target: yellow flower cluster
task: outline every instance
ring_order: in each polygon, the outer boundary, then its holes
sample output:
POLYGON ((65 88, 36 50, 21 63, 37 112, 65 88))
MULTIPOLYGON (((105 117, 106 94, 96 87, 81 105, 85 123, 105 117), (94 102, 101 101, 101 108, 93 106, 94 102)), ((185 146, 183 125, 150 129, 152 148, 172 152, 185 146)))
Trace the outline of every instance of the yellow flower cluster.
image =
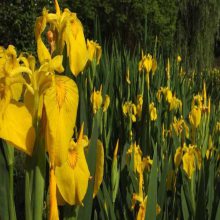
POLYGON ((101 85, 100 90, 96 91, 95 88, 92 94, 91 93, 90 101, 92 105, 93 113, 96 114, 96 113, 101 107, 103 108, 103 112, 106 112, 110 104, 110 97, 107 95, 105 95, 105 99, 103 103, 102 92, 102 87, 101 85))
POLYGON ((203 95, 195 95, 193 98, 191 106, 191 110, 189 114, 189 119, 190 123, 194 128, 198 128, 200 124, 202 116, 202 114, 206 114, 206 113, 210 114, 211 104, 210 97, 207 102, 206 88, 206 84, 204 82, 203 89, 203 95))
POLYGON ((184 120, 182 116, 181 115, 180 119, 177 119, 175 116, 174 119, 172 125, 175 132, 178 137, 180 135, 184 132, 187 138, 189 138, 189 128, 184 120))
POLYGON ((137 122, 136 121, 137 110, 136 105, 131 102, 128 101, 124 103, 122 107, 123 113, 125 116, 130 118, 133 122, 137 122))
MULTIPOLYGON (((45 151, 47 151, 49 156, 50 176, 49 186, 50 194, 50 219, 58 219, 58 213, 57 204, 61 205, 67 203, 71 205, 77 204, 81 204, 87 190, 90 174, 87 163, 85 158, 84 147, 88 145, 88 139, 83 134, 83 124, 76 143, 72 138, 76 120, 79 98, 77 85, 74 80, 66 76, 60 74, 64 72, 63 61, 63 56, 64 48, 66 47, 70 70, 75 77, 84 69, 88 59, 92 61, 94 58, 98 64, 101 56, 101 47, 96 43, 92 41, 87 41, 87 46, 85 41, 82 24, 75 14, 67 9, 61 11, 57 0, 54 0, 56 12, 51 14, 47 9, 43 9, 42 16, 37 18, 35 26, 35 34, 37 45, 37 53, 40 66, 34 56, 23 53, 17 56, 16 49, 11 45, 6 49, 0 46, 0 138, 11 143, 17 148, 30 156, 32 156, 35 147, 40 147, 36 145, 36 140, 45 140, 45 151), (50 49, 48 49, 43 41, 43 32, 48 29, 46 34, 50 49)), ((90 98, 93 104, 93 111, 97 111, 102 101, 102 96, 94 91, 94 95, 90 98)), ((102 177, 96 176, 94 196, 97 193, 102 177)), ((106 111, 110 103, 110 99, 107 95, 103 104, 103 111, 106 111)), ((104 156, 98 158, 97 166, 103 166, 104 156), (102 161, 98 160, 102 157, 102 161)), ((102 147, 96 147, 101 151, 102 147)), ((99 171, 102 169, 97 167, 99 171)))
POLYGON ((130 162, 133 157, 134 161, 133 171, 139 173, 143 173, 144 169, 145 170, 149 172, 153 162, 150 158, 149 156, 143 157, 142 159, 142 152, 140 148, 140 146, 133 142, 127 151, 126 155, 127 163, 131 163, 130 162))
POLYGON ((182 109, 182 101, 180 99, 176 98, 176 96, 172 94, 172 91, 167 87, 162 87, 158 90, 157 94, 157 98, 160 103, 161 99, 161 95, 162 93, 165 99, 169 104, 169 109, 170 111, 174 110, 178 110, 179 109, 181 113, 182 109))
MULTIPOLYGON (((147 195, 144 195, 143 189, 143 185, 144 181, 143 174, 144 171, 150 172, 151 167, 153 162, 150 158, 149 156, 143 157, 142 159, 142 152, 139 145, 136 145, 136 143, 133 143, 129 148, 127 151, 126 155, 127 163, 129 164, 133 158, 133 170, 135 174, 138 174, 139 182, 139 191, 137 195, 137 193, 133 193, 132 200, 132 206, 131 208, 133 209, 137 201, 139 203, 139 207, 136 220, 137 219, 143 220, 145 219, 147 203, 147 195)), ((159 214, 160 212, 160 208, 158 204, 157 203, 156 209, 156 213, 159 214)))

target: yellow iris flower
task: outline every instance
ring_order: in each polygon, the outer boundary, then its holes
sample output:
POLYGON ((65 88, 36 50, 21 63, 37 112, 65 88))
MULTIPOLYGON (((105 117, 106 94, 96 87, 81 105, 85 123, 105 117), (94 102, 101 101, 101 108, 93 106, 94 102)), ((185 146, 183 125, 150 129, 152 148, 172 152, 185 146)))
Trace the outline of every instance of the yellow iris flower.
POLYGON ((154 75, 155 72, 157 68, 157 63, 155 59, 149 54, 145 55, 143 54, 143 50, 142 53, 142 58, 139 62, 138 67, 139 72, 142 72, 140 71, 145 70, 146 72, 146 78, 147 88, 149 89, 150 84, 150 80, 149 76, 150 72, 154 75))
POLYGON ((184 144, 183 149, 182 147, 178 147, 175 154, 174 159, 175 166, 178 167, 180 164, 182 160, 183 164, 183 169, 187 175, 189 179, 191 179, 193 174, 196 169, 196 166, 200 171, 201 167, 202 161, 201 151, 194 145, 190 145, 187 147, 185 143, 184 144))
POLYGON ((16 71, 28 73, 30 82, 29 86, 24 95, 24 103, 34 119, 40 120, 44 125, 45 129, 44 133, 46 141, 46 148, 49 153, 51 165, 59 166, 66 160, 69 146, 69 142, 72 136, 75 123, 78 104, 78 88, 74 81, 65 76, 55 75, 55 72, 63 72, 62 61, 62 56, 57 56, 43 63, 39 69, 35 69, 35 61, 34 57, 27 57, 28 67, 22 67, 16 71))
POLYGON ((85 40, 83 31, 83 27, 80 21, 77 17, 76 13, 73 13, 66 9, 62 12, 57 1, 55 0, 56 13, 49 13, 45 8, 43 11, 42 16, 37 19, 35 27, 35 35, 37 42, 37 49, 38 55, 40 59, 41 64, 48 59, 49 55, 47 51, 46 52, 46 47, 42 40, 41 35, 45 29, 47 24, 50 23, 50 30, 53 34, 53 39, 55 42, 55 46, 54 50, 59 54, 63 53, 64 48, 65 44, 67 48, 67 55, 69 58, 69 65, 72 73, 76 76, 83 70, 87 62, 88 58, 88 53, 85 40))
POLYGON ((140 146, 135 143, 131 145, 127 151, 126 156, 127 163, 128 161, 129 163, 132 157, 133 154, 134 156, 134 162, 133 171, 136 172, 141 173, 142 171, 142 152, 140 148, 140 146))
POLYGON ((157 118, 157 111, 155 106, 154 108, 154 103, 153 102, 149 104, 149 108, 150 118, 151 121, 155 121, 157 118))
POLYGON ((23 57, 25 66, 18 67, 14 72, 27 73, 29 77, 27 77, 30 82, 25 84, 27 88, 24 95, 24 104, 31 114, 33 119, 41 122, 44 126, 43 136, 45 136, 46 144, 46 148, 49 153, 50 159, 52 166, 59 166, 66 160, 69 146, 69 142, 72 136, 76 118, 78 103, 78 89, 76 83, 68 77, 64 76, 55 75, 55 72, 61 73, 64 70, 62 66, 62 56, 58 55, 52 59, 49 55, 49 59, 42 64, 39 69, 35 69, 35 58, 31 56, 27 58, 23 57))
POLYGON ((178 108, 181 112, 182 110, 182 101, 180 99, 176 98, 175 94, 173 97, 172 95, 172 98, 170 102, 170 106, 169 110, 171 111, 174 110, 178 110, 178 108))
POLYGON ((144 55, 142 52, 142 58, 140 62, 139 61, 139 66, 138 68, 140 72, 142 69, 145 69, 146 73, 149 73, 151 71, 153 63, 153 59, 151 55, 150 54, 144 55))
POLYGON ((95 88, 92 94, 91 93, 90 101, 92 105, 93 113, 96 114, 96 113, 101 107, 103 101, 102 94, 102 87, 101 85, 100 90, 96 91, 95 88))
POLYGON ((17 148, 30 155, 32 154, 34 144, 35 136, 35 132, 34 128, 32 124, 32 117, 26 108, 24 104, 17 101, 20 97, 22 89, 23 80, 21 74, 13 71, 14 69, 19 68, 19 60, 16 53, 14 46, 9 46, 6 51, 1 47, 0 60, 0 138, 10 142, 17 148))
POLYGON ((91 40, 88 40, 87 38, 87 45, 88 53, 88 57, 89 61, 93 62, 92 61, 94 60, 97 64, 99 64, 102 52, 102 50, 101 46, 97 43, 91 40))
POLYGON ((187 138, 189 138, 189 128, 184 120, 182 116, 180 117, 182 118, 178 119, 174 116, 174 120, 172 124, 174 130, 177 136, 181 135, 183 131, 184 131, 187 138))
MULTIPOLYGON (((66 161, 62 166, 58 167, 55 168, 55 174, 57 186, 59 190, 60 194, 64 200, 66 202, 71 205, 77 204, 81 204, 87 190, 89 177, 90 177, 90 173, 87 164, 84 152, 84 146, 85 148, 88 144, 88 140, 84 138, 83 133, 83 125, 82 125, 79 136, 77 142, 72 141, 71 139, 68 151, 68 156, 66 161)), ((58 199, 58 204, 62 204, 62 200, 58 199)))
POLYGON ((137 112, 136 105, 131 102, 132 101, 128 101, 124 103, 122 107, 123 113, 124 115, 130 118, 132 118, 130 119, 134 122, 136 122, 136 118, 137 112))
POLYGON ((176 98, 176 96, 172 94, 172 91, 167 87, 161 87, 158 91, 156 96, 157 96, 158 101, 160 102, 161 100, 161 94, 163 94, 165 99, 169 104, 169 109, 170 111, 174 110, 178 110, 178 108, 181 112, 182 110, 182 103, 180 99, 176 98))
MULTIPOLYGON (((27 67, 23 66, 13 70, 16 73, 28 73, 30 84, 27 85, 29 89, 25 91, 24 99, 24 103, 34 119, 37 117, 41 118, 43 110, 45 111, 46 119, 45 131, 46 147, 49 153, 51 161, 54 165, 61 165, 66 159, 69 146, 69 142, 72 136, 75 123, 78 104, 78 88, 74 81, 65 76, 60 76, 53 74, 56 72, 63 72, 62 61, 62 56, 57 56, 41 65, 39 69, 35 69, 35 59, 32 57, 27 58, 27 67)), ((31 148, 27 151, 31 154, 31 148)))
MULTIPOLYGON (((136 201, 139 202, 139 207, 137 215, 136 220, 145 220, 146 210, 148 198, 147 194, 145 197, 144 197, 134 193, 132 197, 132 205, 133 203, 132 209, 135 205, 136 201)), ((161 211, 160 205, 156 204, 156 215, 158 215, 161 211)))
POLYGON ((201 119, 201 109, 199 107, 195 106, 194 106, 189 114, 189 120, 191 125, 195 128, 197 128, 199 126, 201 119))

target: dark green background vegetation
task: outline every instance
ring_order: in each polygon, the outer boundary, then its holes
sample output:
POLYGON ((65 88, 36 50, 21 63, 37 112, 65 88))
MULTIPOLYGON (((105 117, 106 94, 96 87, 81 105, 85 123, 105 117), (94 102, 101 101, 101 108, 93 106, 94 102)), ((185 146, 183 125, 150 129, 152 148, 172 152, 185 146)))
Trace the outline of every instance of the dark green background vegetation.
MULTIPOLYGON (((220 0, 62 0, 59 1, 61 8, 67 7, 71 10, 77 13, 84 26, 87 38, 94 38, 102 43, 107 42, 111 44, 113 40, 120 41, 120 45, 124 45, 132 50, 139 46, 152 53, 157 35, 158 42, 158 47, 165 57, 178 54, 181 54, 185 61, 187 60, 186 65, 191 68, 200 68, 209 67, 213 64, 214 50, 215 49, 216 57, 220 55, 219 43, 218 39, 220 11, 220 0)), ((45 7, 54 12, 53 0, 1 0, 0 5, 0 44, 6 46, 13 43, 20 50, 31 51, 35 51, 35 45, 33 28, 36 16, 40 16, 42 8, 45 7)))

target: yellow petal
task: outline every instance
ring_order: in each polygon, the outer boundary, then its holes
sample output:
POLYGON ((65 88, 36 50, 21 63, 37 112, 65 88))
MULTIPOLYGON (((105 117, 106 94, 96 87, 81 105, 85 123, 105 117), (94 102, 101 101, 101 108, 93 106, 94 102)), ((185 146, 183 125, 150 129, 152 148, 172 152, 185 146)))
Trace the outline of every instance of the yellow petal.
POLYGON ((51 58, 51 56, 47 48, 43 42, 40 36, 37 40, 37 52, 39 61, 41 64, 45 62, 45 61, 49 61, 51 58))
POLYGON ((57 183, 58 188, 61 195, 66 202, 71 205, 77 204, 81 204, 82 201, 85 195, 87 190, 89 177, 90 175, 84 153, 84 148, 82 147, 75 147, 69 157, 68 162, 64 163, 61 167, 56 167, 55 172, 57 183), (73 157, 72 159, 70 158, 73 157))
POLYGON ((198 107, 193 107, 193 108, 190 113, 189 116, 189 120, 192 126, 194 126, 196 129, 199 125, 201 120, 201 109, 198 107))
POLYGON ((191 152, 186 152, 183 157, 182 159, 183 161, 183 169, 186 173, 189 179, 191 179, 192 176, 195 170, 195 157, 193 153, 191 152))
POLYGON ((98 191, 103 179, 104 169, 104 150, 102 142, 99 140, 97 140, 96 157, 96 165, 95 176, 94 185, 93 198, 95 197, 98 192, 98 191))
POLYGON ((47 120, 46 131, 46 143, 47 149, 49 153, 50 158, 55 165, 59 166, 67 160, 67 156, 68 152, 69 144, 73 134, 73 129, 75 125, 78 103, 78 90, 77 86, 75 82, 69 78, 65 76, 56 76, 54 85, 45 91, 44 102, 45 107, 47 120))
POLYGON ((10 45, 9 45, 5 53, 6 55, 6 59, 4 65, 4 69, 5 73, 9 76, 13 76, 12 71, 14 69, 19 66, 19 64, 17 58, 17 54, 14 46, 10 45))
POLYGON ((176 150, 176 152, 174 158, 174 162, 176 167, 179 167, 180 164, 182 159, 183 152, 181 147, 178 147, 176 150))
POLYGON ((105 98, 103 106, 103 112, 106 112, 110 104, 110 97, 107 95, 105 95, 105 98))
POLYGON ((94 114, 99 110, 102 104, 103 100, 101 92, 101 88, 100 91, 97 91, 93 90, 95 91, 91 94, 90 101, 92 103, 93 111, 94 114))
POLYGON ((37 40, 40 36, 41 37, 42 32, 45 30, 46 26, 46 17, 44 16, 47 12, 46 10, 43 10, 43 14, 45 14, 42 16, 37 18, 35 25, 35 37, 37 40))
POLYGON ((61 14, 60 8, 57 0, 54 1, 54 2, 56 10, 56 14, 59 15, 61 14))
POLYGON ((91 41, 87 39, 87 43, 88 55, 88 59, 92 62, 94 59, 98 65, 99 64, 102 52, 102 50, 101 46, 97 43, 91 40, 91 41))
POLYGON ((45 30, 46 26, 46 18, 47 12, 45 9, 43 12, 43 16, 42 16, 38 18, 37 19, 35 26, 35 36, 37 43, 37 50, 38 58, 41 64, 48 60, 51 60, 51 57, 49 52, 47 48, 43 42, 41 38, 41 35, 44 30, 45 30))
POLYGON ((35 131, 32 125, 32 119, 31 115, 23 104, 17 102, 13 102, 8 105, 2 120, 0 124, 0 137, 12 143, 15 147, 31 156, 32 153, 35 139, 35 131))
POLYGON ((155 106, 154 108, 154 103, 152 103, 154 102, 150 103, 149 107, 150 117, 151 121, 155 121, 157 118, 157 112, 155 106))
POLYGON ((58 55, 52 59, 50 63, 50 68, 53 70, 58 71, 56 72, 61 73, 65 70, 64 69, 62 65, 63 57, 62 55, 58 55))
POLYGON ((71 68, 72 73, 76 76, 83 70, 87 62, 88 58, 88 54, 82 26, 81 22, 76 18, 72 23, 73 24, 67 23, 67 25, 64 34, 64 39, 67 44, 67 51, 69 58, 70 70, 71 68))
POLYGON ((20 83, 17 83, 13 84, 10 86, 12 94, 12 98, 16 100, 17 101, 19 101, 20 97, 21 97, 23 85, 20 83))
POLYGON ((151 71, 153 62, 153 61, 152 57, 149 53, 144 60, 143 63, 143 64, 147 73, 149 73, 151 71))

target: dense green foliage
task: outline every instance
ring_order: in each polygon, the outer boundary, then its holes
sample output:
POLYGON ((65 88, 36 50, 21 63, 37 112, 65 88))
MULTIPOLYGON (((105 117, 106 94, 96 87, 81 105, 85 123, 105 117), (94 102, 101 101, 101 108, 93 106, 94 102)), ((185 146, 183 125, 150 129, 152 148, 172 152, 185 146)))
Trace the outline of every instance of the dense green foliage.
MULTIPOLYGON (((137 48, 139 44, 140 46, 151 53, 153 50, 156 37, 159 48, 163 51, 164 57, 178 54, 177 53, 181 54, 184 60, 189 60, 186 64, 188 67, 201 69, 205 67, 210 67, 213 61, 214 53, 215 42, 219 25, 220 11, 220 0, 210 0, 206 1, 192 0, 194 1, 186 0, 181 1, 177 0, 114 0, 65 0, 59 1, 62 8, 68 7, 71 11, 75 11, 84 25, 86 36, 97 40, 100 42, 108 41, 110 43, 116 39, 121 40, 120 44, 127 46, 131 49, 137 48)), ((54 1, 44 0, 12 0, 8 1, 4 0, 0 3, 1 12, 0 10, 0 44, 6 46, 13 43, 20 50, 34 51, 35 47, 34 38, 34 32, 32 31, 34 27, 34 17, 41 15, 41 9, 46 6, 50 11, 54 1)), ((216 53, 219 50, 216 46, 216 53)))

